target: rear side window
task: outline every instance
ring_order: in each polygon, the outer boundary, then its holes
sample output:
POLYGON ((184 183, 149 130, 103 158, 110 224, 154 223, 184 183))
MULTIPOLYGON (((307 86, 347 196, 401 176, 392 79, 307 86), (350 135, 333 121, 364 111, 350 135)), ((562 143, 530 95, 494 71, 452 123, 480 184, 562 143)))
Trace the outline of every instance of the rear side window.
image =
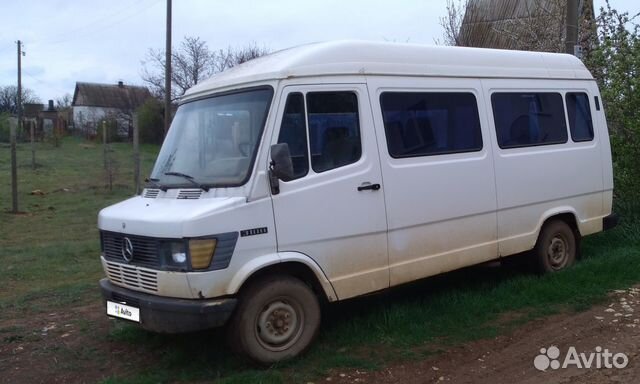
POLYGON ((567 112, 572 140, 576 142, 585 141, 590 141, 594 138, 592 118, 589 102, 589 99, 586 93, 567 93, 566 98, 567 112))
POLYGON ((558 93, 493 93, 492 98, 492 104, 498 143, 501 148, 512 148, 517 147, 566 143, 568 138, 562 96, 558 93))
POLYGON ((294 175, 294 179, 303 177, 308 173, 309 167, 306 126, 305 122, 304 99, 302 93, 293 93, 288 95, 282 120, 278 141, 278 143, 287 143, 288 145, 293 165, 294 175))
POLYGON ((361 145, 357 95, 352 92, 312 92, 307 94, 307 107, 311 164, 314 171, 318 173, 350 164, 359 160, 361 156, 361 145))
POLYGON ((462 152, 477 151, 482 149, 482 141, 480 124, 476 99, 474 95, 469 93, 384 92, 380 97, 386 137, 389 154, 395 158, 424 156, 462 152))

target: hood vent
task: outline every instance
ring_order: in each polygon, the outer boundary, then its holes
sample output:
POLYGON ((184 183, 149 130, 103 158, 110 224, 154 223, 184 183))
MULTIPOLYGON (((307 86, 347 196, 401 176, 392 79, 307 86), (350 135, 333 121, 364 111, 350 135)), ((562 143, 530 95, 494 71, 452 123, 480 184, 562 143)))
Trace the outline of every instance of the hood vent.
POLYGON ((145 189, 143 196, 145 198, 152 198, 152 199, 157 197, 159 193, 159 189, 145 189))
POLYGON ((178 194, 177 199, 197 199, 201 198, 202 190, 198 189, 182 189, 184 190, 180 190, 178 194))

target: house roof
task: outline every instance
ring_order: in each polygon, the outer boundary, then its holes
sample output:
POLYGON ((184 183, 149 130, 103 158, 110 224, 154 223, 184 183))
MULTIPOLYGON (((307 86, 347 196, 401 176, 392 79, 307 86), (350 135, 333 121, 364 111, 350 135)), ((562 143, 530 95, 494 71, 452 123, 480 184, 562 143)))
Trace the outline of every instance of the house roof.
POLYGON ((304 45, 276 52, 247 62, 215 75, 188 90, 183 99, 187 99, 222 89, 264 81, 313 76, 335 75, 439 76, 458 77, 516 78, 594 79, 581 61, 572 55, 476 48, 436 46, 382 42, 350 41, 336 41, 304 45))
POLYGON ((152 97, 147 87, 128 85, 122 83, 114 84, 105 84, 82 82, 77 82, 74 93, 72 106, 89 106, 120 109, 135 109, 143 104, 148 98, 152 97))
MULTIPOLYGON (((460 28, 459 37, 462 46, 507 49, 518 49, 518 41, 514 37, 514 33, 532 34, 527 28, 539 28, 541 33, 546 33, 550 36, 560 38, 564 29, 566 1, 550 0, 469 0, 466 4, 466 8, 461 10, 465 14, 460 28)), ((590 12, 593 20, 593 0, 580 1, 579 14, 590 12)))

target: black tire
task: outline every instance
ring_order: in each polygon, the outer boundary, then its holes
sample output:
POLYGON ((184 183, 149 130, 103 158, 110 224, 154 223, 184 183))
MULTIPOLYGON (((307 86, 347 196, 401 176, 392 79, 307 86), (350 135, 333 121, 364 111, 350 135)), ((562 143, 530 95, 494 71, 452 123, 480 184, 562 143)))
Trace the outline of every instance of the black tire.
POLYGON ((553 273, 567 268, 574 264, 576 259, 578 244, 577 235, 573 230, 565 221, 559 220, 552 220, 544 225, 539 235, 539 237, 533 252, 534 262, 537 272, 542 273, 553 273))
POLYGON ((261 278, 252 283, 241 293, 237 307, 229 325, 229 341, 233 350, 240 353, 251 360, 262 365, 267 365, 293 358, 305 352, 317 335, 321 319, 321 312, 318 299, 311 288, 298 279, 284 275, 274 275, 261 278))

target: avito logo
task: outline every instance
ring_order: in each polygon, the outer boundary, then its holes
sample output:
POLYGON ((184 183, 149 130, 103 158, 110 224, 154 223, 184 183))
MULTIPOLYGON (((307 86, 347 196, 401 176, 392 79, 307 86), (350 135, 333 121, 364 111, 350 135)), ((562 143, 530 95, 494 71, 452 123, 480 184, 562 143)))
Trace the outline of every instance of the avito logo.
POLYGON ((562 360, 562 365, 560 362, 560 357, 561 353, 559 348, 555 346, 547 348, 540 348, 540 354, 534 358, 534 367, 541 371, 545 371, 550 368, 554 370, 561 368, 575 367, 581 369, 588 369, 592 368, 601 369, 610 369, 614 368, 621 369, 625 368, 629 362, 627 355, 623 353, 613 353, 599 346, 595 347, 595 352, 588 353, 578 353, 575 347, 571 346, 562 360))

